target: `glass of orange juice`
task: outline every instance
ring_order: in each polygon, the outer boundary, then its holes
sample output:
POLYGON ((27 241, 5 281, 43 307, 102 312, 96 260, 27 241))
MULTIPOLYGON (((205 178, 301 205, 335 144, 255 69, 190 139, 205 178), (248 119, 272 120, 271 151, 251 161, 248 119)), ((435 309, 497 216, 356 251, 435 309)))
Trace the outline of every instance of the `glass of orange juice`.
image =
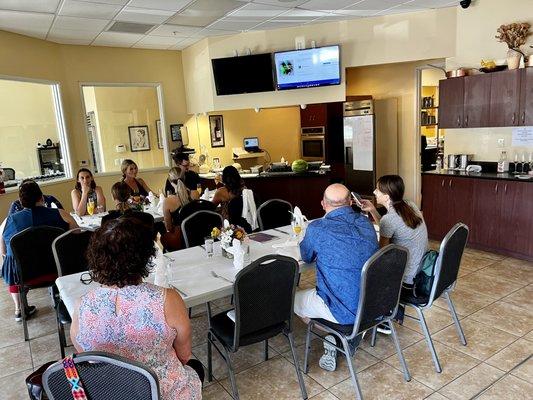
POLYGON ((89 201, 87 204, 87 212, 89 215, 93 215, 95 210, 95 202, 93 201, 89 201))

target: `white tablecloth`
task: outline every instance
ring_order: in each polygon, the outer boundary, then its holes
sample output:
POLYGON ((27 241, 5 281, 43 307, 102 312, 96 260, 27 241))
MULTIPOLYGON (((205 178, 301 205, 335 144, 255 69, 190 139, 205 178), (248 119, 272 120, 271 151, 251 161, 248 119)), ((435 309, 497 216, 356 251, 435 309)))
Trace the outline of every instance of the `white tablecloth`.
MULTIPOLYGON (((79 216, 75 213, 70 213, 74 218, 79 226, 84 229, 93 230, 97 229, 101 225, 102 217, 108 214, 107 212, 103 212, 98 214, 79 216)), ((163 215, 157 212, 157 210, 150 208, 149 210, 148 208, 143 211, 150 214, 154 217, 154 222, 163 221, 163 215)))

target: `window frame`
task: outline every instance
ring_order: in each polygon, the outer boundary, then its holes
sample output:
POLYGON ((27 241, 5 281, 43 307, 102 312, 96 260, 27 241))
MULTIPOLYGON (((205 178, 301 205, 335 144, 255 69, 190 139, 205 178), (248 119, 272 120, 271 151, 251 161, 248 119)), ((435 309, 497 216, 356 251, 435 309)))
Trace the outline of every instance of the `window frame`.
MULTIPOLYGON (((58 132, 58 136, 61 149, 61 155, 63 159, 63 164, 65 176, 54 179, 50 179, 44 180, 36 179, 36 182, 41 186, 46 186, 53 184, 65 182, 73 179, 73 170, 69 137, 67 126, 65 120, 65 116, 62 96, 61 93, 61 83, 58 81, 9 75, 0 74, 0 80, 29 83, 44 84, 51 86, 52 92, 53 106, 55 111, 56 125, 58 132)), ((6 193, 10 193, 18 191, 18 184, 17 186, 11 187, 5 189, 6 193)))
MULTIPOLYGON (((85 137, 89 159, 88 161, 90 168, 94 171, 94 165, 92 165, 91 152, 91 147, 88 138, 90 133, 85 119, 87 114, 83 89, 87 87, 152 87, 156 89, 158 102, 159 116, 161 123, 163 143, 163 148, 165 165, 161 167, 142 168, 142 172, 156 172, 167 171, 171 167, 170 146, 166 132, 166 120, 164 111, 163 86, 161 82, 95 82, 85 81, 83 82, 79 82, 80 98, 82 104, 83 118, 83 122, 85 129, 85 137)), ((110 171, 108 172, 101 172, 93 173, 97 177, 114 176, 122 173, 119 171, 110 171)), ((100 147, 98 151, 102 151, 100 147)))

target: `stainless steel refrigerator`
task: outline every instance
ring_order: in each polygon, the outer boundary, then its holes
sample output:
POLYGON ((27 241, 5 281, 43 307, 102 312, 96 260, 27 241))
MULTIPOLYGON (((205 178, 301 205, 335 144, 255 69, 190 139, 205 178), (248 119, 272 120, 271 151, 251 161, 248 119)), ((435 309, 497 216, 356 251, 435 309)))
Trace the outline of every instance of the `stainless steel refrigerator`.
POLYGON ((343 112, 344 156, 345 183, 349 189, 367 197, 371 196, 376 184, 376 180, 384 174, 398 174, 398 143, 397 124, 398 118, 396 97, 388 99, 355 101, 343 103, 343 112))

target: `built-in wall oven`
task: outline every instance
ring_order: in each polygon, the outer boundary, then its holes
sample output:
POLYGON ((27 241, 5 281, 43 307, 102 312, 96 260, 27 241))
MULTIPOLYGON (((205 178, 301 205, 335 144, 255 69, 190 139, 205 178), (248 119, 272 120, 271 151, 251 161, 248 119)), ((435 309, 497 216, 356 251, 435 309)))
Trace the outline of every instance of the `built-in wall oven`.
POLYGON ((305 127, 301 129, 301 158, 307 161, 325 161, 325 127, 305 127))

